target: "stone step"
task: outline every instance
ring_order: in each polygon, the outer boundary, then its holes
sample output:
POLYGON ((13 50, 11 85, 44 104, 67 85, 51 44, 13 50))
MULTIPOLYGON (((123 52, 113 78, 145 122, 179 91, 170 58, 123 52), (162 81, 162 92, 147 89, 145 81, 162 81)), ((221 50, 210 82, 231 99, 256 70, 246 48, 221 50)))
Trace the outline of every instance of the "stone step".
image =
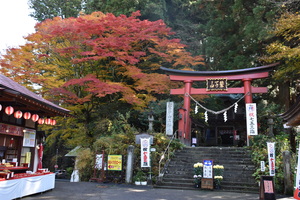
POLYGON ((194 169, 193 165, 197 162, 203 162, 204 159, 210 159, 214 161, 214 165, 219 164, 224 166, 224 170, 222 186, 223 190, 230 191, 241 191, 256 192, 258 191, 258 187, 252 175, 255 171, 255 167, 251 160, 250 150, 244 148, 228 147, 187 147, 182 150, 176 152, 174 157, 171 160, 166 171, 162 180, 157 187, 169 188, 188 189, 194 189, 194 169))

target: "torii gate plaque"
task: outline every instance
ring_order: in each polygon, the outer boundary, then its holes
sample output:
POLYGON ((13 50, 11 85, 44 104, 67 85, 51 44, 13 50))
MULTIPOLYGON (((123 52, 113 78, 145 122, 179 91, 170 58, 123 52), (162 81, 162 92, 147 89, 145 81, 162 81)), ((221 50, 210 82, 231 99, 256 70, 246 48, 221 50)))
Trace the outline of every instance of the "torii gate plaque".
POLYGON ((182 143, 186 144, 187 146, 191 146, 191 132, 190 105, 190 99, 189 95, 202 94, 222 94, 245 93, 245 103, 253 103, 252 96, 253 93, 267 93, 267 87, 255 87, 251 85, 252 80, 264 78, 268 77, 270 71, 272 71, 275 66, 280 63, 275 63, 269 65, 251 68, 233 70, 219 71, 191 71, 170 69, 163 67, 160 68, 168 74, 171 81, 180 81, 184 82, 184 88, 176 89, 171 89, 171 94, 176 95, 184 95, 184 103, 183 108, 179 109, 179 113, 178 136, 182 143), (233 88, 226 88, 226 80, 232 80, 236 81, 239 80, 243 82, 243 87, 233 88), (192 83, 196 81, 205 81, 211 85, 204 88, 193 88, 192 83))

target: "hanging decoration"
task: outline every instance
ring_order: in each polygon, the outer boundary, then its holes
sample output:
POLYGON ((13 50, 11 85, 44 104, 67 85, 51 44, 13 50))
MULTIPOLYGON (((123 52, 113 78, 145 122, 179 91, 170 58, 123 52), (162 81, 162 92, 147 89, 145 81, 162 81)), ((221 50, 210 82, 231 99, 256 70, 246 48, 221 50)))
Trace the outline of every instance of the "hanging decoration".
POLYGON ((56 125, 56 120, 52 119, 51 125, 56 125))
POLYGON ((25 112, 24 115, 24 119, 26 119, 26 120, 31 118, 31 113, 29 112, 25 112))
POLYGON ((33 114, 31 118, 33 122, 34 122, 38 121, 39 117, 39 115, 35 114, 33 114))
POLYGON ((45 124, 50 125, 51 125, 52 121, 52 119, 48 118, 45 120, 45 124))
POLYGON ((2 105, 0 103, 0 112, 2 109, 2 105))
POLYGON ((14 115, 15 118, 20 119, 21 118, 23 114, 22 111, 19 110, 15 112, 14 115))
POLYGON ((38 120, 38 124, 44 124, 45 120, 46 119, 40 118, 38 120))
POLYGON ((198 102, 191 96, 187 93, 184 95, 188 96, 196 103, 195 112, 196 114, 196 109, 198 113, 198 106, 199 106, 203 109, 205 110, 204 117, 205 115, 205 122, 209 121, 208 120, 208 116, 207 112, 209 112, 216 115, 223 113, 224 121, 225 123, 227 120, 227 111, 233 107, 234 107, 234 111, 236 114, 238 106, 238 102, 242 100, 245 96, 249 94, 249 92, 247 93, 235 102, 235 103, 228 107, 222 110, 218 111, 214 111, 205 107, 198 102))
POLYGON ((206 110, 204 114, 205 118, 205 122, 209 121, 208 120, 208 115, 206 110))
POLYGON ((5 112, 7 115, 11 115, 14 111, 14 108, 11 106, 9 106, 5 108, 5 112))
POLYGON ((223 114, 224 118, 224 122, 227 122, 227 112, 226 110, 223 114))
POLYGON ((234 105, 234 113, 237 113, 238 105, 237 101, 234 105))
POLYGON ((195 114, 199 113, 198 112, 198 105, 196 104, 195 110, 195 114))

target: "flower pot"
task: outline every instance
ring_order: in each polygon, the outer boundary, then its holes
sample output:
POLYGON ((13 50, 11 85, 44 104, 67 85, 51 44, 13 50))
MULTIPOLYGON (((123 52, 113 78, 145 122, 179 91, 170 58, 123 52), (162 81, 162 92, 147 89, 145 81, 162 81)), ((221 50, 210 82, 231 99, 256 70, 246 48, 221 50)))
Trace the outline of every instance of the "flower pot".
POLYGON ((147 185, 147 181, 143 181, 142 180, 141 185, 147 185))
POLYGON ((135 181, 135 185, 141 185, 141 182, 139 181, 135 181))

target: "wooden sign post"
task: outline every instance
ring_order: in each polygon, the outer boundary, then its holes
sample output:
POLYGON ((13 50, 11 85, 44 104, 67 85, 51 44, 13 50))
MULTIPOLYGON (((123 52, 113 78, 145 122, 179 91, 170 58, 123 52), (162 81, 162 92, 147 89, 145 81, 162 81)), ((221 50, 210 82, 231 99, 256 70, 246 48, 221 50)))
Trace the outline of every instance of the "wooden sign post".
POLYGON ((276 200, 275 195, 274 184, 273 177, 271 176, 261 176, 260 185, 260 196, 259 200, 276 200))
POLYGON ((214 188, 213 179, 214 181, 213 176, 213 161, 211 160, 203 160, 203 178, 201 180, 201 189, 209 189, 213 190, 214 188))

